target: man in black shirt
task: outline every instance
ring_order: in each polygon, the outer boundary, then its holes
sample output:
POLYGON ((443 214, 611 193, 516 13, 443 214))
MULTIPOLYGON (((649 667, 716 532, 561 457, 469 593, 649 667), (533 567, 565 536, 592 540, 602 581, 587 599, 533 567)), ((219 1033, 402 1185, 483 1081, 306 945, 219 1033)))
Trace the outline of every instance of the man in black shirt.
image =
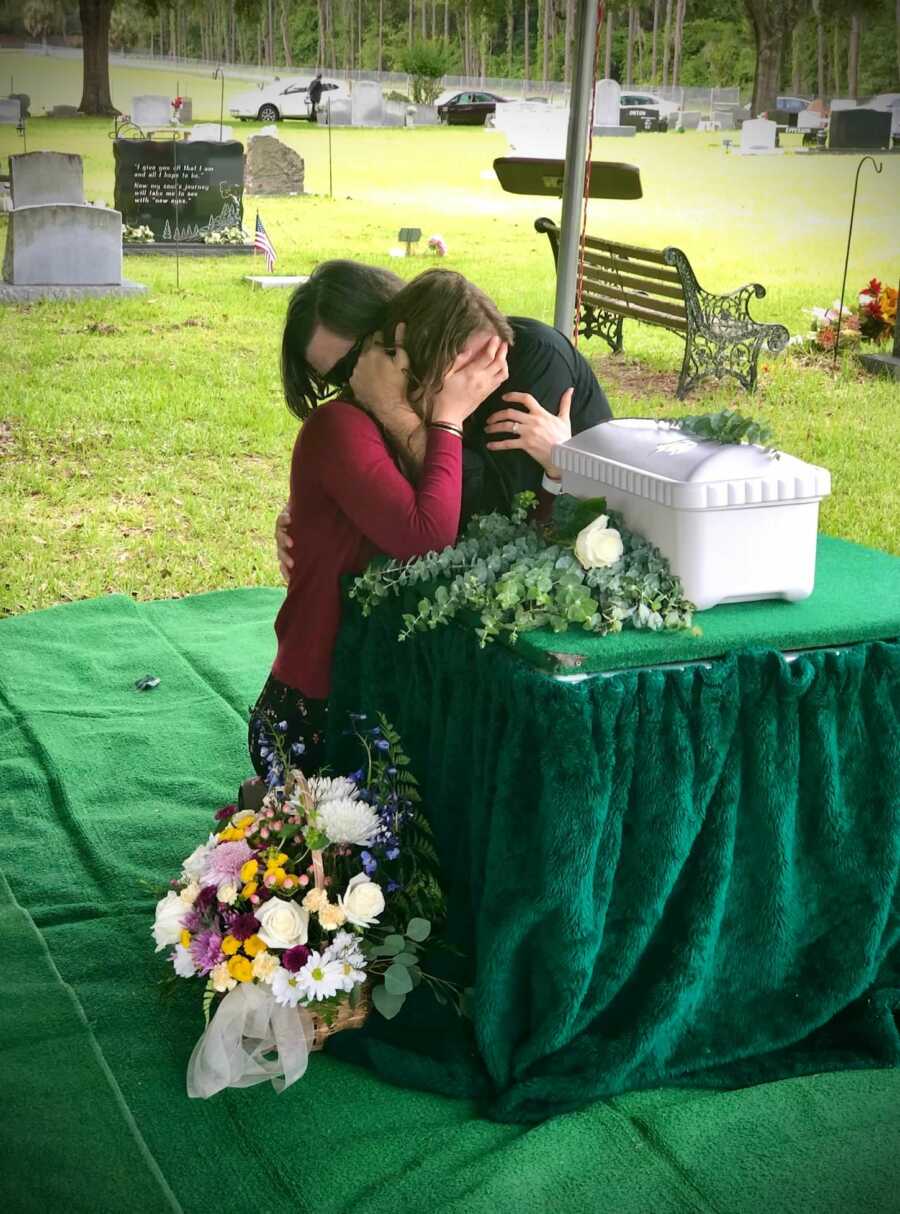
POLYGON ((318 73, 310 84, 308 90, 308 96, 310 107, 309 122, 317 122, 317 108, 321 100, 322 94, 324 89, 322 77, 322 72, 318 73))

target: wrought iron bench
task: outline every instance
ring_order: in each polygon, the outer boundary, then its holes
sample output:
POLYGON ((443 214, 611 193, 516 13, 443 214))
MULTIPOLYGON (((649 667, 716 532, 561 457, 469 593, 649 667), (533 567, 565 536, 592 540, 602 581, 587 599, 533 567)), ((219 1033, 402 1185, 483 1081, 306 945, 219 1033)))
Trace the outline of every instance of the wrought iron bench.
MULTIPOLYGON (((685 340, 685 351, 676 395, 683 399, 703 378, 732 376, 749 392, 756 387, 758 357, 763 346, 776 353, 786 347, 790 335, 783 325, 758 323, 749 316, 749 299, 765 297, 765 287, 751 283, 725 295, 714 295, 701 288, 684 252, 671 246, 660 251, 589 237, 585 238, 584 275, 578 333, 586 337, 601 336, 615 352, 621 352, 623 321, 626 317, 673 331, 685 340)), ((548 235, 555 260, 558 256, 559 227, 547 218, 535 220, 535 230, 548 235)))

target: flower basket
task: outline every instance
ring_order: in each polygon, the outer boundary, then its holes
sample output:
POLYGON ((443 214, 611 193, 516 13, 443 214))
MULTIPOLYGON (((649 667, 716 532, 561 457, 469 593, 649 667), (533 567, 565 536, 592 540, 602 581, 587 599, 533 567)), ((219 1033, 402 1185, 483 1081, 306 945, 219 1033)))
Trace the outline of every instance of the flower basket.
POLYGON ((371 995, 371 982, 367 981, 361 986, 359 1000, 354 1008, 347 1000, 342 1004, 330 1022, 320 1015, 313 1013, 314 1036, 309 1048, 311 1052, 321 1051, 329 1038, 338 1032, 362 1028, 368 1018, 372 1008, 371 995))

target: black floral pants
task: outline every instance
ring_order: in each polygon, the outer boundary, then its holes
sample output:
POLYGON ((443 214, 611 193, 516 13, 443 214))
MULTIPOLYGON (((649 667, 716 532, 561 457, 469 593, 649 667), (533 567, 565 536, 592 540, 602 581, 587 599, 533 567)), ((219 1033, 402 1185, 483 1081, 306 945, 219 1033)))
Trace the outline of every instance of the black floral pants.
POLYGON ((309 698, 270 675, 250 713, 248 744, 251 760, 258 775, 265 780, 273 763, 279 763, 278 747, 289 755, 290 765, 299 769, 307 776, 316 774, 324 764, 328 701, 309 698))

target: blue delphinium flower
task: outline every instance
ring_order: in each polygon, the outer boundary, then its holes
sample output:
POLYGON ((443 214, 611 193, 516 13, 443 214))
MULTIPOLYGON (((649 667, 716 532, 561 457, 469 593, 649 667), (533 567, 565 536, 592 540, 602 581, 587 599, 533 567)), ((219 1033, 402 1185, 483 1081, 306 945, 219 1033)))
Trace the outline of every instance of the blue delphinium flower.
POLYGON ((297 755, 302 755, 305 751, 305 745, 302 741, 298 741, 293 743, 291 747, 291 751, 297 755))
POLYGON ((384 738, 377 738, 374 743, 375 748, 383 752, 390 750, 390 743, 384 738))
POLYGON ((376 870, 378 866, 377 862, 368 850, 361 851, 360 858, 366 875, 371 876, 376 870))
POLYGON ((387 849, 385 854, 387 859, 392 861, 398 858, 400 854, 400 848, 393 846, 387 849))

